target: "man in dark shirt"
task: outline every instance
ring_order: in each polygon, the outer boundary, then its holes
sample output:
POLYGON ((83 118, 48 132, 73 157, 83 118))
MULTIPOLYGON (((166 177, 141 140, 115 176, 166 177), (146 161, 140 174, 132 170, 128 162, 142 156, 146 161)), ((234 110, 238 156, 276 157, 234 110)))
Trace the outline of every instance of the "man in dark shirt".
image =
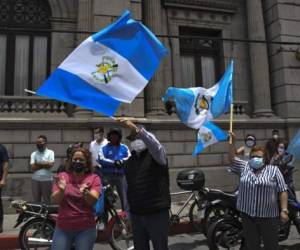
POLYGON ((266 156, 266 163, 269 164, 272 158, 276 152, 277 147, 277 143, 279 140, 279 131, 275 129, 272 132, 272 138, 270 138, 267 142, 265 146, 266 156))
POLYGON ((131 130, 131 134, 127 139, 131 141, 132 154, 125 164, 124 168, 128 186, 127 192, 133 232, 134 249, 139 250, 150 250, 150 241, 152 241, 154 250, 168 250, 169 211, 170 205, 169 174, 166 153, 164 148, 154 135, 149 132, 144 128, 136 126, 133 122, 125 119, 118 119, 122 124, 131 130))
POLYGON ((3 230, 3 213, 2 194, 2 189, 5 187, 6 183, 6 178, 8 174, 8 163, 9 159, 7 151, 5 147, 1 144, 0 145, 0 234, 3 230))

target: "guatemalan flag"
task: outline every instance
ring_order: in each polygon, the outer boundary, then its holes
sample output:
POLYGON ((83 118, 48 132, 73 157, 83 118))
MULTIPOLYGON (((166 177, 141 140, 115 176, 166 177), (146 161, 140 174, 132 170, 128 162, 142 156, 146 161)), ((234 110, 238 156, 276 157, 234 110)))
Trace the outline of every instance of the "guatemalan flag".
POLYGON ((176 106, 176 112, 180 120, 187 126, 195 129, 199 129, 203 125, 205 121, 214 119, 227 112, 229 109, 232 102, 232 84, 233 66, 233 62, 231 62, 223 76, 220 81, 211 88, 207 89, 201 87, 193 88, 179 88, 169 87, 166 92, 163 98, 163 102, 174 101, 176 106))
POLYGON ((167 55, 167 50, 151 31, 141 23, 131 19, 129 10, 125 12, 116 22, 99 32, 89 37, 78 46, 61 64, 50 76, 37 91, 37 95, 44 96, 66 102, 72 103, 110 116, 115 113, 121 102, 130 103, 142 91, 156 71, 162 58, 167 55))
POLYGON ((206 121, 201 127, 198 132, 197 137, 197 141, 193 154, 195 156, 200 153, 207 147, 211 145, 220 141, 224 141, 228 139, 228 134, 221 129, 212 122, 208 121, 206 121))
POLYGON ((227 140, 228 135, 211 121, 212 120, 229 111, 233 99, 232 94, 233 61, 231 61, 220 81, 211 88, 207 89, 201 87, 195 88, 176 88, 172 87, 168 88, 164 97, 163 98, 163 102, 171 101, 175 102, 176 108, 176 113, 180 120, 187 126, 198 130, 197 141, 193 154, 194 156, 202 152, 204 148, 217 142, 227 140))

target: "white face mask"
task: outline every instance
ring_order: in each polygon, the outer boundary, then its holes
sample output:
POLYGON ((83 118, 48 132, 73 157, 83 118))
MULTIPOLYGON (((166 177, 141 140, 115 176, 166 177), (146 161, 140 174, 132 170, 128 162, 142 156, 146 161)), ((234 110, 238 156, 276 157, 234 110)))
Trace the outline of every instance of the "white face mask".
POLYGON ((132 150, 133 150, 138 153, 142 152, 143 151, 147 148, 144 142, 140 139, 138 139, 134 140, 132 143, 131 141, 131 146, 132 150))

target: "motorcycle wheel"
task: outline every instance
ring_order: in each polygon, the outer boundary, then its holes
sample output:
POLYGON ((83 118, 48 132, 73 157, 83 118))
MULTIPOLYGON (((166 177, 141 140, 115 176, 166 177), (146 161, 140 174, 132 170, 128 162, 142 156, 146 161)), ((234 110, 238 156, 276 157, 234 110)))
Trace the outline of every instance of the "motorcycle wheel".
POLYGON ((211 224, 208 230, 208 245, 210 250, 219 250, 226 249, 237 250, 241 250, 245 249, 244 242, 242 235, 242 227, 241 223, 237 220, 233 218, 223 218, 211 224))
POLYGON ((118 216, 114 221, 111 232, 110 231, 109 243, 113 250, 134 250, 133 237, 131 228, 131 224, 130 220, 123 218, 118 216))
POLYGON ((219 204, 215 204, 217 205, 212 205, 206 208, 203 221, 204 229, 203 227, 203 232, 206 237, 208 236, 208 230, 211 224, 212 224, 221 218, 226 212, 226 208, 223 206, 219 204))
POLYGON ((55 225, 51 220, 39 218, 34 218, 25 223, 21 228, 19 235, 19 240, 20 246, 22 250, 36 249, 43 250, 41 249, 47 250, 51 249, 52 237, 54 232, 55 226, 55 225))
POLYGON ((202 204, 198 202, 195 200, 192 204, 189 211, 189 218, 190 222, 195 230, 198 232, 202 232, 204 231, 203 224, 205 204, 203 202, 202 204))

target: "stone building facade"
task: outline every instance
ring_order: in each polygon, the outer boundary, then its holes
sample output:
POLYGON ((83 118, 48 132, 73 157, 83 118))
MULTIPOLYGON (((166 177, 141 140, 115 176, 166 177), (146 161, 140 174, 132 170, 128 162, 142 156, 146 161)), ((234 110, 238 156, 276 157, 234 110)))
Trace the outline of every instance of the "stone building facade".
MULTIPOLYGON (((180 169, 200 167, 205 171, 207 185, 229 190, 234 188, 236 181, 235 177, 227 173, 227 143, 218 143, 206 149, 204 153, 195 158, 191 156, 196 138, 196 132, 182 125, 174 115, 168 116, 160 99, 168 86, 186 87, 201 86, 208 87, 217 82, 231 59, 235 61, 234 86, 234 101, 235 105, 234 128, 239 146, 243 143, 244 136, 249 133, 254 133, 262 146, 270 138, 272 129, 278 129, 282 138, 291 139, 300 125, 300 0, 129 0, 0 0, 0 142, 6 145, 11 156, 9 181, 5 191, 5 197, 20 197, 31 200, 29 156, 35 148, 36 137, 40 134, 48 135, 49 147, 56 152, 56 168, 65 157, 65 151, 68 144, 81 140, 87 145, 92 139, 92 129, 100 124, 104 126, 106 131, 115 125, 113 121, 91 111, 54 101, 26 95, 23 88, 36 89, 51 71, 57 67, 62 61, 88 34, 80 31, 95 32, 115 21, 126 8, 131 11, 133 18, 143 21, 160 39, 169 50, 169 55, 163 62, 148 86, 131 105, 122 105, 117 115, 131 116, 156 134, 167 150, 171 176, 172 190, 176 189, 176 174, 180 169), (250 43, 246 40, 265 40, 279 42, 294 42, 299 44, 250 43)), ((225 129, 229 129, 229 115, 224 115, 215 122, 225 129)), ((300 188, 300 172, 295 172, 296 188, 300 188)), ((124 136, 130 132, 124 130, 124 136)))

